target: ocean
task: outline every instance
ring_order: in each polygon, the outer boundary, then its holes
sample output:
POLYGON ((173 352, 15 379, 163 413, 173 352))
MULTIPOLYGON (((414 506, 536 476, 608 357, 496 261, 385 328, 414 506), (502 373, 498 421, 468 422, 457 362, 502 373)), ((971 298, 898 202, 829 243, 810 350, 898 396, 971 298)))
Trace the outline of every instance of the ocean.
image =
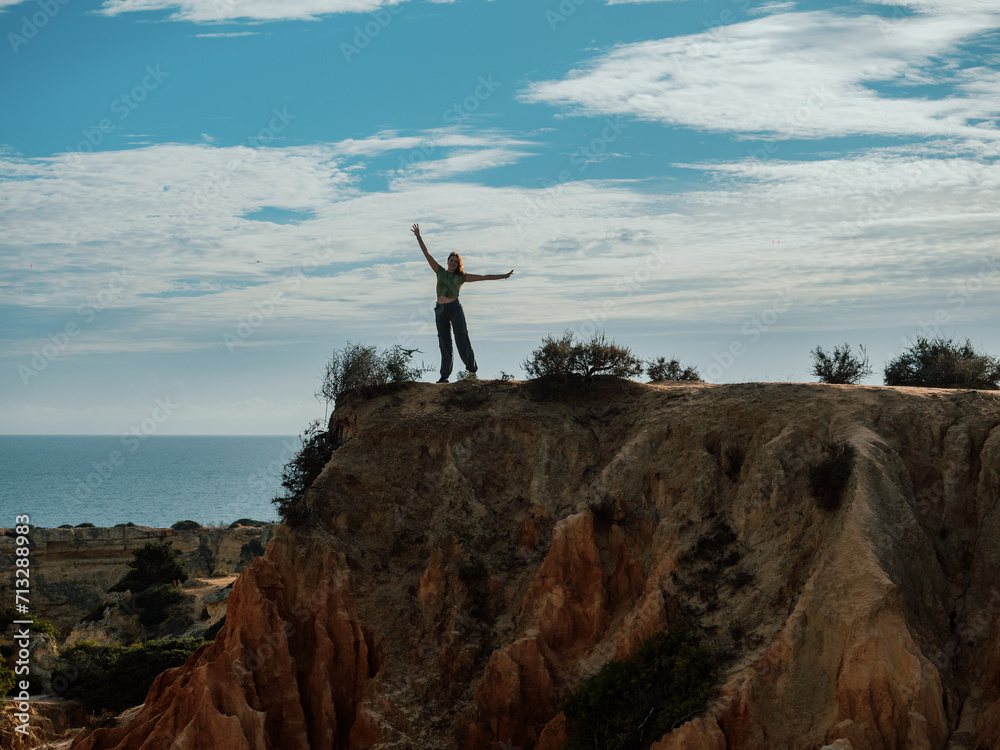
POLYGON ((90 523, 101 527, 130 522, 143 526, 168 527, 181 520, 192 520, 206 526, 227 525, 243 517, 267 522, 278 518, 271 499, 281 492, 281 471, 302 444, 298 436, 126 436, 0 436, 0 527, 13 527, 16 515, 29 515, 30 523, 43 528, 90 523))

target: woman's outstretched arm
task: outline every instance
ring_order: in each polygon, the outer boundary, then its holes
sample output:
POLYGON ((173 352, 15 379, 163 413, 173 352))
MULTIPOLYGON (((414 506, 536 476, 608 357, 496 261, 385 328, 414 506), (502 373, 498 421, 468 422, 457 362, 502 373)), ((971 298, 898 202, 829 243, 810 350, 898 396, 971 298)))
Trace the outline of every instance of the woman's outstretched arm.
POLYGON ((412 226, 411 231, 415 234, 416 238, 425 257, 433 271, 437 273, 441 267, 439 263, 430 255, 420 235, 419 225, 415 223, 412 226))
POLYGON ((485 275, 465 274, 465 282, 471 282, 487 280, 496 280, 507 279, 515 272, 512 270, 505 274, 485 275))

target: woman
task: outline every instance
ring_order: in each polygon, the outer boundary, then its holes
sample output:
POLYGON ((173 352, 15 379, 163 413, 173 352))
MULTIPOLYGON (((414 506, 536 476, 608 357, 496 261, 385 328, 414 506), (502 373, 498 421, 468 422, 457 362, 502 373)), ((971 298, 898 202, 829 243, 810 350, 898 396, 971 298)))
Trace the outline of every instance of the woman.
POLYGON ((421 249, 430 266, 437 276, 437 303, 435 307, 435 315, 441 354, 441 377, 437 383, 447 383, 453 367, 453 353, 450 328, 454 327, 454 335, 459 354, 468 372, 475 375, 478 368, 468 334, 467 325, 463 309, 458 300, 459 290, 463 283, 487 280, 507 279, 512 275, 513 269, 506 274, 490 275, 466 274, 461 256, 453 251, 448 257, 448 268, 444 268, 430 255, 421 237, 418 223, 413 225, 411 231, 415 234, 421 249))

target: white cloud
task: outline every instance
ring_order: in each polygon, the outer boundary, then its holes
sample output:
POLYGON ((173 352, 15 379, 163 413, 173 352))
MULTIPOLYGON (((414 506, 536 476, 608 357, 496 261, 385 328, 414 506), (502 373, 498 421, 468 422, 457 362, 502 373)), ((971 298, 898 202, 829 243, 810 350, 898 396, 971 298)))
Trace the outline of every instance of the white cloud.
POLYGON ((331 145, 337 153, 352 156, 374 156, 394 151, 421 151, 429 155, 442 153, 437 149, 464 148, 505 148, 520 147, 532 145, 530 141, 514 138, 506 134, 485 130, 473 133, 463 129, 454 127, 434 129, 411 135, 401 135, 396 131, 386 130, 363 139, 347 139, 331 145))
MULTIPOLYGON (((217 22, 241 20, 256 21, 291 20, 313 20, 325 15, 349 13, 365 13, 393 7, 406 0, 105 0, 99 12, 105 15, 114 16, 132 12, 173 10, 172 20, 199 22, 217 22)), ((454 0, 439 0, 447 3, 454 0)))
POLYGON ((747 12, 753 15, 763 15, 775 13, 783 11, 790 11, 796 7, 796 3, 788 1, 781 2, 777 1, 768 2, 754 8, 748 8, 747 12))
POLYGON ((891 6, 905 7, 921 13, 977 14, 997 13, 997 6, 994 0, 865 0, 870 3, 891 6))
POLYGON ((490 148, 474 150, 459 150, 443 158, 418 161, 400 171, 403 180, 416 177, 422 180, 438 180, 463 174, 470 174, 483 170, 513 164, 533 154, 508 148, 490 148))
POLYGON ((227 32, 225 33, 207 33, 192 35, 196 38, 229 38, 259 35, 259 32, 227 32))
POLYGON ((699 34, 618 46, 562 79, 531 84, 521 95, 522 100, 560 106, 592 116, 616 114, 703 130, 780 138, 819 138, 855 135, 997 137, 1000 133, 993 121, 1000 113, 996 72, 977 67, 963 70, 941 63, 941 58, 993 29, 1000 28, 1000 11, 956 14, 920 14, 890 19, 825 11, 779 14, 711 29, 699 34), (950 84, 953 93, 939 97, 883 92, 881 88, 930 82, 950 84))

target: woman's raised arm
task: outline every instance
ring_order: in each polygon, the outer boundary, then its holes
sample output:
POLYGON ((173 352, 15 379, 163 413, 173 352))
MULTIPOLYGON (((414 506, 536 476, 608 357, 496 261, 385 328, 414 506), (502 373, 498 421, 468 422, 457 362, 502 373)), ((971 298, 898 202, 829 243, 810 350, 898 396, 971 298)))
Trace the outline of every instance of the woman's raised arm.
POLYGON ((410 230, 414 233, 422 251, 432 270, 436 273, 440 270, 441 266, 429 253, 420 234, 419 225, 415 223, 410 230))
POLYGON ((487 280, 494 280, 507 279, 515 272, 512 270, 506 274, 484 275, 466 274, 465 278, 465 282, 471 282, 487 280))

